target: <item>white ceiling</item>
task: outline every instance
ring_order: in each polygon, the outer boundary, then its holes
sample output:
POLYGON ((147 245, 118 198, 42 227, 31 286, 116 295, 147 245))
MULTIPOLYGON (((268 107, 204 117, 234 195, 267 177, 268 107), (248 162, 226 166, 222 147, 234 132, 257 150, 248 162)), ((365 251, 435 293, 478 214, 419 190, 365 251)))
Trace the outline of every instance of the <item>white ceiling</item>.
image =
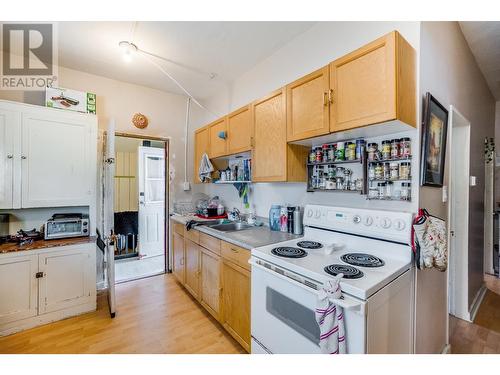
POLYGON ((179 89, 152 64, 137 54, 130 63, 124 61, 121 49, 118 45, 119 41, 132 40, 139 48, 171 60, 171 62, 156 60, 188 90, 197 98, 204 99, 226 88, 229 83, 298 35, 313 26, 314 22, 60 22, 58 31, 59 47, 59 64, 66 67, 106 77, 142 85, 173 93, 182 93, 179 89), (216 73, 215 78, 210 79, 210 73, 216 73))
POLYGON ((470 48, 496 100, 500 100, 500 22, 460 22, 460 26, 470 48))

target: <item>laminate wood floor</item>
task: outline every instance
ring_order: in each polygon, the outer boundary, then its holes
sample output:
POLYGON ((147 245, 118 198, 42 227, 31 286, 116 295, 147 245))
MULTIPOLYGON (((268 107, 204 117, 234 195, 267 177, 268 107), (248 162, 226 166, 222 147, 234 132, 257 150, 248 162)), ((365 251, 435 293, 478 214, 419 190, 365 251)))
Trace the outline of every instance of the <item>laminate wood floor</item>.
POLYGON ((123 353, 217 353, 221 354, 246 353, 243 349, 175 280, 173 275, 167 274, 116 285, 117 303, 117 315, 113 320, 109 316, 106 294, 98 294, 98 311, 35 328, 8 336, 0 338, 0 353, 123 353))
POLYGON ((486 276, 485 282, 488 289, 473 323, 467 322, 450 315, 450 341, 452 353, 459 354, 500 354, 500 280, 494 277, 486 276))

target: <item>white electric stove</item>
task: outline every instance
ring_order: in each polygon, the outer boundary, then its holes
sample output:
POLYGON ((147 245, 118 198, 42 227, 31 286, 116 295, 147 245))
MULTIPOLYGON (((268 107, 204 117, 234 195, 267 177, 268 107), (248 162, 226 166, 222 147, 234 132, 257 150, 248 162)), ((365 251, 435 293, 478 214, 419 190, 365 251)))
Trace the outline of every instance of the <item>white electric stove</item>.
POLYGON ((326 280, 341 273, 342 300, 337 302, 344 310, 348 353, 411 353, 413 349, 412 318, 412 286, 411 267, 412 257, 410 239, 412 215, 408 213, 354 209, 311 205, 305 208, 304 222, 305 229, 303 238, 252 249, 252 353, 319 353, 319 329, 313 316, 318 291, 326 280))

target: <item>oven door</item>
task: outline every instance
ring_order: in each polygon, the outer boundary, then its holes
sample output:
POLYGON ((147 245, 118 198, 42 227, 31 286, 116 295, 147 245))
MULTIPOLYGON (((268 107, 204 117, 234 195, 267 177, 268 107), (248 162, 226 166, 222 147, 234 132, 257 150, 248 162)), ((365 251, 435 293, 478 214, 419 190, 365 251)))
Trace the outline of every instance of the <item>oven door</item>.
MULTIPOLYGON (((314 311, 317 299, 317 291, 291 278, 259 264, 252 258, 251 296, 252 300, 251 317, 251 329, 253 339, 261 344, 268 352, 278 354, 311 354, 320 353, 319 342, 320 331, 316 321, 314 311)), ((366 334, 365 303, 350 296, 344 295, 344 299, 338 304, 343 306, 345 320, 347 353, 365 353, 366 343, 366 334)), ((254 351, 254 345, 252 345, 252 354, 254 351)))

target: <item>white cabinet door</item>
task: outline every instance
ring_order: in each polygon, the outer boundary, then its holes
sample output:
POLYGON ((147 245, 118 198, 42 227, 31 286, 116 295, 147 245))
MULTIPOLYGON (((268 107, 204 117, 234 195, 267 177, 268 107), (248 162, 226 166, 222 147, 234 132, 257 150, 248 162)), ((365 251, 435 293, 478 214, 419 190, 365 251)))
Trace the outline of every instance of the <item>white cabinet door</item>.
POLYGON ((47 207, 81 205, 89 205, 93 193, 92 188, 95 177, 91 172, 96 169, 89 164, 95 161, 95 155, 91 155, 90 139, 92 134, 88 119, 73 116, 63 113, 54 113, 46 111, 36 111, 22 114, 22 149, 21 153, 22 163, 22 204, 23 208, 36 207, 47 207))
POLYGON ((20 208, 20 191, 19 187, 21 172, 20 146, 21 134, 21 115, 19 112, 7 109, 0 106, 0 196, 0 209, 20 208))
POLYGON ((37 291, 38 281, 36 278, 36 274, 38 267, 38 255, 32 255, 20 256, 17 254, 13 256, 4 255, 0 256, 0 325, 27 318, 37 316, 37 291))
POLYGON ((39 271, 43 273, 43 277, 39 279, 39 314, 47 313, 90 302, 95 295, 95 256, 92 256, 92 250, 89 250, 89 245, 79 245, 75 246, 67 246, 63 247, 59 250, 39 255, 39 271))

